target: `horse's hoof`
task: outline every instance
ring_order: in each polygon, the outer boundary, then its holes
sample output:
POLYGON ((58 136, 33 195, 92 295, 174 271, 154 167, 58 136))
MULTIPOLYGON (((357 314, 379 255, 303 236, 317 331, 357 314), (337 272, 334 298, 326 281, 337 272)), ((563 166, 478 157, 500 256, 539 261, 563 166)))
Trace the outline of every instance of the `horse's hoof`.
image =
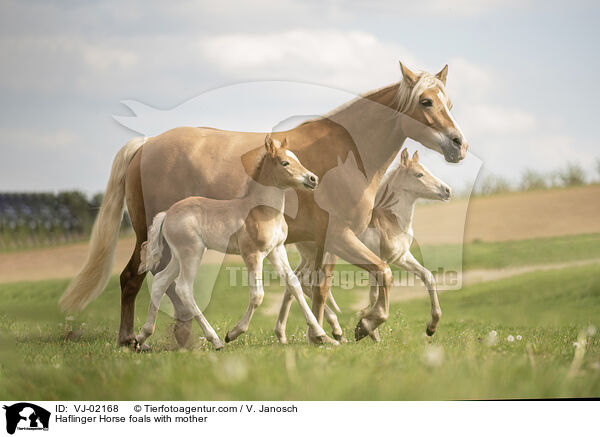
POLYGON ((285 335, 280 335, 282 334, 275 333, 275 335, 277 339, 280 344, 287 344, 287 339, 285 335))
POLYGON ((434 335, 436 331, 435 330, 431 330, 429 326, 426 329, 426 335, 430 337, 434 335))
POLYGON ((365 324, 364 319, 360 319, 355 329, 355 341, 359 341, 370 334, 365 324))
POLYGON ((118 339, 117 342, 117 347, 135 348, 134 347, 137 343, 135 337, 129 337, 131 338, 122 339, 118 339))
POLYGON ((370 338, 376 343, 380 343, 381 341, 379 333, 377 328, 375 329, 369 333, 370 338))
POLYGON ((333 336, 335 340, 336 340, 340 343, 347 343, 348 341, 343 335, 342 333, 338 334, 334 333, 332 333, 333 336))
POLYGON ((144 353, 145 352, 150 352, 152 349, 148 344, 144 343, 142 345, 138 344, 135 350, 136 350, 136 352, 144 353))
POLYGON ((327 344, 335 346, 339 346, 340 343, 336 340, 333 339, 326 335, 322 335, 315 338, 318 340, 314 343, 319 344, 327 344))
POLYGON ((147 352, 151 351, 151 347, 145 343, 140 342, 137 338, 135 338, 130 342, 130 346, 134 352, 147 352))

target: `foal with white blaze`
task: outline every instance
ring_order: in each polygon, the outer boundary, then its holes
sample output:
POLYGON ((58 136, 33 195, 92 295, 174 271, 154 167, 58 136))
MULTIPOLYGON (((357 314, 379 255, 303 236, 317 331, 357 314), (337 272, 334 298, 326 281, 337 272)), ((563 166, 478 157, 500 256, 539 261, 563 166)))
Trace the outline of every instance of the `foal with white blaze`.
MULTIPOLYGON (((413 240, 413 221, 414 205, 419 198, 447 201, 451 198, 451 189, 443 182, 431 174, 418 160, 418 151, 409 159, 408 151, 403 149, 398 167, 387 174, 378 190, 376 203, 369 226, 359 237, 366 246, 388 264, 394 264, 419 276, 425 284, 430 295, 431 307, 431 320, 427 325, 426 333, 430 336, 434 334, 441 317, 441 310, 438 300, 435 280, 431 272, 422 266, 414 257, 409 250, 413 240)), ((292 295, 286 290, 275 329, 276 337, 285 344, 285 327, 290 308, 292 295)), ((333 328, 334 336, 342 331, 334 311, 326 305, 325 312, 326 318, 333 328)), ((376 302, 379 289, 374 283, 371 287, 370 298, 371 306, 376 302)), ((300 265, 297 271, 298 276, 303 277, 303 270, 310 269, 309 265, 300 265)), ((337 310, 337 305, 330 293, 329 301, 337 310)), ((376 329, 374 341, 379 339, 376 329)), ((362 312, 369 311, 369 307, 362 312)), ((307 286, 306 291, 311 291, 307 286)))
POLYGON ((225 341, 230 341, 247 331, 255 309, 262 303, 264 292, 262 284, 262 262, 266 256, 280 276, 285 279, 286 286, 299 302, 309 327, 317 332, 321 342, 337 342, 328 338, 305 301, 299 281, 290 267, 284 245, 287 235, 287 225, 283 215, 285 194, 283 189, 290 188, 312 191, 318 186, 318 178, 304 167, 293 153, 287 149, 287 138, 281 143, 268 135, 265 141, 266 153, 262 154, 256 173, 246 195, 242 198, 227 200, 218 200, 202 197, 189 197, 176 203, 165 212, 158 213, 153 220, 146 249, 145 262, 139 269, 145 271, 156 267, 160 262, 162 254, 162 238, 166 241, 171 252, 171 259, 165 268, 156 275, 152 288, 148 319, 135 340, 140 347, 154 331, 160 301, 173 280, 179 298, 189 307, 209 340, 218 350, 224 345, 197 306, 193 296, 193 284, 200 261, 206 249, 211 249, 226 253, 241 254, 249 273, 250 303, 243 317, 225 337, 225 341))

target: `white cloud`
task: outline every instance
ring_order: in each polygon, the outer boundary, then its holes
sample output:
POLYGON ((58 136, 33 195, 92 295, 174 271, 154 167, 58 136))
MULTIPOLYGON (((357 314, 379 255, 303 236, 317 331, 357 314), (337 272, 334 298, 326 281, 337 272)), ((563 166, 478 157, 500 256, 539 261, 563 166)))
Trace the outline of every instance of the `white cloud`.
POLYGON ((278 79, 310 81, 360 92, 400 80, 398 63, 400 59, 409 64, 416 65, 415 57, 404 48, 396 44, 384 42, 369 33, 361 31, 319 30, 296 29, 287 31, 258 34, 235 33, 201 39, 198 43, 201 52, 206 59, 227 75, 241 77, 280 78, 278 79))
POLYGON ((486 101, 495 88, 495 84, 498 80, 494 72, 490 69, 461 57, 453 58, 449 61, 449 70, 447 82, 447 87, 453 96, 459 96, 460 100, 477 101, 477 102, 486 101))
POLYGON ((366 11, 382 14, 398 14, 399 17, 414 17, 425 18, 428 16, 435 18, 443 17, 456 18, 469 18, 486 15, 509 8, 516 9, 522 9, 530 6, 533 2, 529 0, 456 0, 450 1, 446 0, 404 1, 376 0, 368 2, 357 0, 343 0, 337 3, 337 6, 340 11, 356 9, 360 7, 366 11))
POLYGON ((522 8, 528 6, 532 2, 525 0, 453 0, 451 3, 446 0, 428 0, 430 1, 413 2, 414 7, 423 12, 437 14, 446 16, 450 15, 468 17, 484 15, 503 9, 510 8, 522 8))
POLYGON ((508 134, 513 135, 517 133, 532 132, 537 126, 537 121, 535 116, 531 113, 518 108, 484 104, 472 104, 466 109, 459 112, 462 113, 468 113, 468 116, 460 117, 462 120, 463 129, 467 129, 471 135, 497 135, 508 134))

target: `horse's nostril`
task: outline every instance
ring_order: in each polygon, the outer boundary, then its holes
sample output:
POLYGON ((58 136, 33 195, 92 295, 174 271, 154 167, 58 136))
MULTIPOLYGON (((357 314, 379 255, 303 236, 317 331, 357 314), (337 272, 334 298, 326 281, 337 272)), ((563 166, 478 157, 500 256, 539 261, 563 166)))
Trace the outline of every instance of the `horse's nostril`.
POLYGON ((312 174, 309 178, 310 181, 312 182, 316 182, 316 177, 313 175, 312 174))
POLYGON ((452 140, 455 145, 460 147, 462 144, 462 139, 459 137, 454 137, 456 138, 452 138, 454 139, 452 140))
POLYGON ((447 187, 445 189, 446 194, 450 195, 450 189, 451 188, 447 187))

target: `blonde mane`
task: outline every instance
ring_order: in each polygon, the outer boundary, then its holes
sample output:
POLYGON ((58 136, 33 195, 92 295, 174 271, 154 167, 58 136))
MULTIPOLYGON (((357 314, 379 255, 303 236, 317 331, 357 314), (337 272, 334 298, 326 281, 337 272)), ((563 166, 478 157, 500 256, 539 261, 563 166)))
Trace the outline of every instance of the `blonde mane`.
POLYGON ((419 71, 415 73, 418 78, 417 82, 412 88, 405 85, 404 80, 399 83, 398 91, 396 97, 396 108, 398 112, 406 113, 412 111, 418 102, 418 97, 426 90, 432 88, 438 88, 447 100, 449 110, 451 108, 451 104, 444 83, 434 75, 423 71, 419 71))
POLYGON ((413 87, 407 86, 404 80, 393 84, 384 86, 365 92, 335 108, 323 115, 312 119, 306 120, 297 126, 301 126, 315 121, 332 117, 348 108, 361 99, 368 98, 384 90, 397 86, 398 88, 394 101, 393 107, 399 112, 405 113, 413 110, 418 102, 418 97, 426 90, 430 88, 438 88, 446 98, 449 110, 452 106, 449 98, 444 83, 434 75, 424 71, 418 71, 414 74, 418 77, 417 83, 413 87))

